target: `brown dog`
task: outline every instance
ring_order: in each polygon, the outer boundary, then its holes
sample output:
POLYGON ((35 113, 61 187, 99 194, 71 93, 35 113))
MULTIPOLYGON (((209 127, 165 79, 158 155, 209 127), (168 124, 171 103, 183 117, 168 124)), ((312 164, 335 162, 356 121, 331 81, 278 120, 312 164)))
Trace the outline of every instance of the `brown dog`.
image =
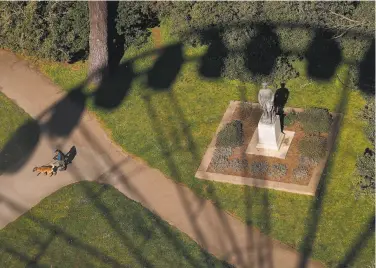
POLYGON ((50 165, 48 166, 34 167, 33 172, 38 172, 37 177, 40 173, 44 173, 46 175, 50 174, 50 178, 52 175, 56 175, 56 171, 54 171, 54 166, 50 166, 50 165))

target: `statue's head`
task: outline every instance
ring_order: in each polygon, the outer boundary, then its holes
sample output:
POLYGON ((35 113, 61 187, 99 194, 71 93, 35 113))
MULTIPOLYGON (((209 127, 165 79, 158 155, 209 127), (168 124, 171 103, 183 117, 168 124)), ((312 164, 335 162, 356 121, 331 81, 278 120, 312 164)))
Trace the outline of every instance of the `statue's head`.
POLYGON ((263 89, 267 89, 267 85, 268 85, 265 81, 263 84, 262 82, 263 89))

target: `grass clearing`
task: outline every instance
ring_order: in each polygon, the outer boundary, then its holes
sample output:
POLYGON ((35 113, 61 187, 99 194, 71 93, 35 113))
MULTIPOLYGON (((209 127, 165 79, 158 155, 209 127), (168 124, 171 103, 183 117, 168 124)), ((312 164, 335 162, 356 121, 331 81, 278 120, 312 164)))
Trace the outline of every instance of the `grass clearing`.
POLYGON ((186 235, 173 228, 139 204, 127 198, 112 186, 89 182, 80 182, 65 187, 43 200, 29 211, 0 232, 0 262, 2 266, 15 268, 28 266, 39 267, 116 267, 173 267, 231 267, 227 264, 219 261, 213 256, 206 252, 186 235))
MULTIPOLYGON (((230 100, 241 100, 243 95, 248 101, 257 101, 258 85, 220 78, 212 80, 200 76, 198 72, 199 61, 193 60, 185 62, 177 77, 169 91, 156 91, 146 86, 147 72, 153 65, 156 59, 151 56, 141 57, 134 62, 134 70, 139 74, 132 82, 130 93, 119 107, 111 111, 105 111, 88 104, 111 132, 113 139, 127 151, 142 158, 155 168, 159 169, 171 178, 188 186, 201 196, 210 199, 219 206, 245 221, 253 224, 273 237, 301 251, 312 214, 319 213, 319 221, 313 247, 312 257, 323 261, 330 267, 337 266, 351 250, 358 238, 364 231, 367 222, 374 214, 374 198, 354 198, 352 181, 357 155, 362 153, 365 147, 370 145, 362 130, 366 122, 359 119, 359 114, 366 101, 358 91, 343 92, 343 86, 338 77, 344 81, 348 66, 342 65, 338 68, 337 73, 330 81, 321 82, 310 79, 306 76, 306 62, 295 62, 296 67, 301 75, 285 84, 291 92, 286 106, 306 108, 311 107, 327 108, 334 112, 341 100, 346 99, 342 127, 337 139, 337 149, 330 160, 330 167, 327 177, 327 187, 320 212, 311 211, 315 198, 269 190, 209 182, 196 179, 194 175, 230 100)), ((40 70, 65 90, 69 90, 69 85, 76 85, 85 79, 86 69, 74 71, 71 66, 55 64, 43 64, 40 70)), ((365 267, 374 263, 374 238, 370 238, 356 256, 353 267, 365 267)), ((131 47, 126 51, 124 61, 154 48, 151 37, 143 48, 131 47)), ((205 53, 206 47, 184 47, 184 59, 192 59, 205 53)), ((177 41, 169 35, 169 25, 161 24, 161 31, 163 47, 177 41)))
POLYGON ((5 95, 0 92, 0 148, 2 148, 11 137, 16 130, 28 119, 30 118, 28 114, 16 105, 12 100, 8 99, 5 95))

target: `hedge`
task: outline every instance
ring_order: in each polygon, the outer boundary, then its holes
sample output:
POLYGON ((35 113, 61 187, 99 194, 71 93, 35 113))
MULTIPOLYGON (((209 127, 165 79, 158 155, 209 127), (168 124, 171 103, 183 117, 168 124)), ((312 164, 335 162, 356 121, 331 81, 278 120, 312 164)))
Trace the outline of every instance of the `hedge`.
MULTIPOLYGON (((190 45, 205 44, 211 45, 206 38, 201 37, 208 32, 201 29, 214 28, 218 31, 220 39, 212 42, 221 42, 229 52, 222 61, 221 75, 231 79, 238 79, 242 81, 259 81, 267 79, 276 83, 285 82, 299 75, 292 65, 293 61, 307 59, 312 61, 316 58, 309 55, 317 55, 314 51, 320 51, 326 55, 322 64, 313 62, 312 66, 318 73, 327 62, 334 64, 328 70, 315 76, 314 70, 311 77, 325 80, 334 75, 335 70, 342 61, 349 62, 356 67, 351 70, 352 80, 351 86, 364 89, 359 77, 359 69, 363 62, 372 57, 367 56, 371 49, 374 26, 374 4, 370 2, 340 2, 214 2, 171 3, 165 11, 159 13, 162 18, 167 18, 175 22, 172 32, 190 45), (247 60, 253 65, 247 67, 247 60), (266 25, 268 29, 259 29, 266 25), (307 56, 307 50, 312 52, 307 56)), ((374 93, 374 67, 371 62, 366 65, 373 69, 368 72, 371 79, 366 80, 368 93, 374 93)), ((364 68, 363 73, 370 68, 364 68)))
MULTIPOLYGON (((265 80, 278 84, 296 78, 299 74, 292 63, 296 60, 308 60, 310 77, 324 80, 332 77, 339 64, 346 62, 351 64, 351 87, 356 87, 374 95, 374 4, 370 2, 143 2, 119 2, 116 18, 117 33, 124 36, 126 49, 132 43, 141 44, 149 33, 149 29, 158 25, 161 20, 167 19, 174 22, 171 33, 192 46, 206 44, 210 47, 205 60, 213 71, 202 70, 202 75, 213 76, 220 76, 243 81, 259 82, 265 80), (215 32, 214 38, 209 32, 215 32)), ((89 28, 87 2, 40 2, 0 2, 0 47, 23 52, 39 57, 62 61, 69 61, 87 57, 89 28)))
POLYGON ((0 47, 10 49, 16 52, 26 53, 29 55, 60 61, 70 61, 76 58, 86 57, 88 52, 88 38, 89 34, 88 9, 86 2, 45 2, 0 2, 0 47))

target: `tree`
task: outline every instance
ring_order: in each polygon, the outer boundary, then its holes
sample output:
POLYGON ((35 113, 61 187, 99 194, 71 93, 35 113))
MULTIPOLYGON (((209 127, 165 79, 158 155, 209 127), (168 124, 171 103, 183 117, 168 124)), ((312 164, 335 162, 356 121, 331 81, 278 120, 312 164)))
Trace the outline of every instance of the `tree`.
POLYGON ((99 84, 102 80, 108 70, 109 57, 108 44, 108 14, 107 1, 88 1, 89 13, 90 28, 89 41, 89 76, 93 76, 91 80, 94 84, 99 84))

